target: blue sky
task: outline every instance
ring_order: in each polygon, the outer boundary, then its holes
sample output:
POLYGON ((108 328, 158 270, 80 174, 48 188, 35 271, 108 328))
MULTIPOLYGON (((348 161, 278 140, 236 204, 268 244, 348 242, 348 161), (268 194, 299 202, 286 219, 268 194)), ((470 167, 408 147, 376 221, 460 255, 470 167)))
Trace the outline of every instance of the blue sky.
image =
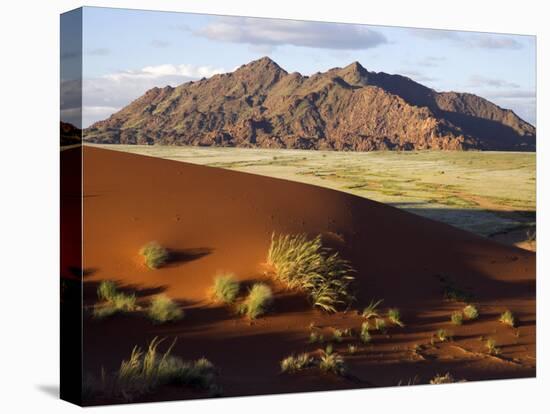
POLYGON ((515 112, 529 122, 535 124, 536 56, 535 37, 375 26, 247 18, 103 8, 85 8, 83 15, 83 127, 105 118, 154 86, 177 85, 190 80, 232 70, 245 63, 267 55, 289 72, 297 71, 305 75, 358 61, 370 71, 402 74, 439 91, 458 91, 475 93, 515 112))

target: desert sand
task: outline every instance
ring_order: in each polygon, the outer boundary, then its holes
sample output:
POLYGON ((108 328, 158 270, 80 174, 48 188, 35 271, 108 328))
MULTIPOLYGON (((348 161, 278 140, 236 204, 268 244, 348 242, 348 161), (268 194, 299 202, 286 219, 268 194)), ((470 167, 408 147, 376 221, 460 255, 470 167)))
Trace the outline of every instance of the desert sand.
MULTIPOLYGON (((96 148, 83 147, 83 208, 84 316, 84 371, 98 376, 102 367, 107 371, 116 370, 135 345, 144 347, 153 337, 179 338, 172 352, 185 359, 208 358, 219 370, 223 396, 234 396, 428 383, 435 375, 450 372, 455 378, 467 381, 535 376, 535 253, 504 244, 367 199, 325 188, 245 173, 96 148), (322 235, 325 243, 340 252, 357 269, 357 301, 351 309, 330 315, 313 309, 305 297, 285 290, 266 277, 263 268, 272 233, 322 235), (371 344, 363 345, 355 340, 359 350, 351 356, 346 349, 350 341, 334 344, 335 351, 344 356, 350 376, 326 375, 315 369, 293 374, 280 374, 280 360, 293 353, 316 351, 320 345, 307 343, 312 322, 328 335, 332 328, 360 328, 363 319, 358 312, 372 300, 383 299, 382 311, 394 306, 400 309, 405 327, 390 327, 386 335, 374 332, 371 344), (141 315, 118 315, 100 320, 93 319, 86 310, 97 301, 95 290, 101 280, 113 280, 136 293, 143 302, 161 292, 178 301, 186 313, 182 320, 157 326, 141 315), (277 293, 270 313, 252 322, 239 315, 230 307, 213 304, 207 292, 218 271, 231 271, 245 284, 264 279, 277 293), (445 300, 442 290, 448 282, 470 293, 480 312, 479 319, 457 327, 450 324, 450 313, 464 308, 464 303, 445 300), (154 239, 172 251, 172 260, 161 269, 151 270, 144 266, 138 252, 141 246, 154 239), (508 308, 520 319, 516 329, 498 323, 499 315, 508 308), (453 334, 453 341, 432 343, 432 335, 442 327, 453 334), (487 355, 483 341, 493 337, 502 352, 497 356, 487 355)), ((139 401, 197 398, 206 394, 177 387, 167 387, 139 401)), ((80 149, 70 149, 60 154, 67 157, 80 149)), ((90 405, 111 401, 95 400, 90 405)), ((75 195, 61 194, 66 199, 75 195)))

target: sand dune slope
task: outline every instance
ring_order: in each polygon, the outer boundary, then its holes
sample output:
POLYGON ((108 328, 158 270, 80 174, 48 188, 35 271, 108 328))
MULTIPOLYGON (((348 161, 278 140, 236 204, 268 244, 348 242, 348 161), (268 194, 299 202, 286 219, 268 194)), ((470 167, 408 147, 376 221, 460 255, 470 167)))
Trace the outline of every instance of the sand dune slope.
MULTIPOLYGON (((99 280, 110 279, 136 290, 143 300, 160 291, 182 302, 187 316, 176 324, 154 325, 143 317, 131 315, 96 321, 86 316, 84 335, 85 370, 97 373, 101 365, 114 370, 135 344, 143 345, 155 335, 180 338, 173 352, 185 358, 208 357, 220 368, 224 395, 234 395, 394 385, 417 377, 418 382, 426 382, 437 373, 449 371, 466 380, 533 376, 535 372, 535 254, 493 241, 372 201, 328 189, 266 177, 107 150, 84 147, 84 266, 90 275, 86 277, 85 302, 94 303, 94 287, 99 280), (355 308, 360 310, 372 299, 384 299, 383 310, 394 306, 401 310, 406 328, 391 328, 387 335, 375 334, 371 345, 363 346, 353 355, 347 355, 348 339, 334 348, 345 356, 354 380, 324 375, 314 371, 283 378, 279 371, 279 360, 293 352, 314 351, 319 345, 308 344, 309 325, 312 321, 329 336, 332 327, 360 328, 361 318, 354 310, 329 316, 311 308, 303 297, 279 290, 271 313, 251 324, 230 309, 213 305, 206 294, 217 271, 232 271, 245 283, 265 278, 262 271, 272 232, 322 234, 325 241, 352 262, 357 271, 358 299, 355 308), (480 320, 456 327, 449 323, 450 312, 461 309, 465 304, 445 301, 442 291, 449 283, 471 293, 481 312, 480 320), (154 271, 144 267, 137 253, 141 245, 154 239, 173 251, 174 260, 165 267, 154 271), (498 324, 498 314, 509 308, 520 318, 518 330, 498 324), (431 345, 431 335, 441 327, 455 333, 453 342, 431 345), (494 337, 502 351, 498 358, 485 355, 483 338, 494 337)), ((179 389, 168 389, 150 399, 186 398, 179 389)))

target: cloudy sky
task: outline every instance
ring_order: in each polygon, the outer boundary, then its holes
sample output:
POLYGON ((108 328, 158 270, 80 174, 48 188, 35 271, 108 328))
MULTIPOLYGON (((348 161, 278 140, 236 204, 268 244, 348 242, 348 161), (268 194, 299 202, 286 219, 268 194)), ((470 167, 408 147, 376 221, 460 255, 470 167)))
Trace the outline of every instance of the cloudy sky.
MULTIPOLYGON (((83 14, 83 127, 105 118, 154 86, 177 85, 187 81, 233 70, 242 64, 267 55, 289 72, 297 71, 306 75, 358 61, 370 71, 402 74, 439 91, 473 92, 511 110, 535 125, 536 56, 535 37, 525 36, 359 25, 248 18, 101 8, 85 8, 83 14)), ((70 105, 65 104, 64 113, 70 114, 70 105)))

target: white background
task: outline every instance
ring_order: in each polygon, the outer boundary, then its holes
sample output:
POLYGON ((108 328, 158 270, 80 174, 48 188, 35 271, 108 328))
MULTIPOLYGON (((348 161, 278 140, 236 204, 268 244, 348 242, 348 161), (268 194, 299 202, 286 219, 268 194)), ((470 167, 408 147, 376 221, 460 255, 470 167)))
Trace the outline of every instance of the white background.
POLYGON ((153 0, 89 1, 84 3, 67 0, 43 1, 3 0, 0 15, 0 83, 0 136, 2 144, 0 150, 0 411, 7 413, 29 412, 48 413, 76 412, 78 408, 58 399, 58 257, 58 203, 59 13, 84 5, 107 6, 345 22, 529 34, 537 34, 538 62, 537 152, 538 156, 538 265, 537 282, 538 328, 537 379, 493 381, 444 386, 398 387, 383 389, 151 404, 86 409, 89 413, 101 410, 124 413, 165 412, 259 412, 263 413, 342 412, 467 413, 497 413, 548 412, 548 371, 548 330, 545 326, 549 309, 548 296, 547 224, 548 192, 542 189, 548 178, 547 118, 549 93, 548 86, 550 46, 548 15, 544 1, 464 0, 413 0, 391 1, 341 0, 328 2, 299 0, 252 1, 238 0, 153 0))

